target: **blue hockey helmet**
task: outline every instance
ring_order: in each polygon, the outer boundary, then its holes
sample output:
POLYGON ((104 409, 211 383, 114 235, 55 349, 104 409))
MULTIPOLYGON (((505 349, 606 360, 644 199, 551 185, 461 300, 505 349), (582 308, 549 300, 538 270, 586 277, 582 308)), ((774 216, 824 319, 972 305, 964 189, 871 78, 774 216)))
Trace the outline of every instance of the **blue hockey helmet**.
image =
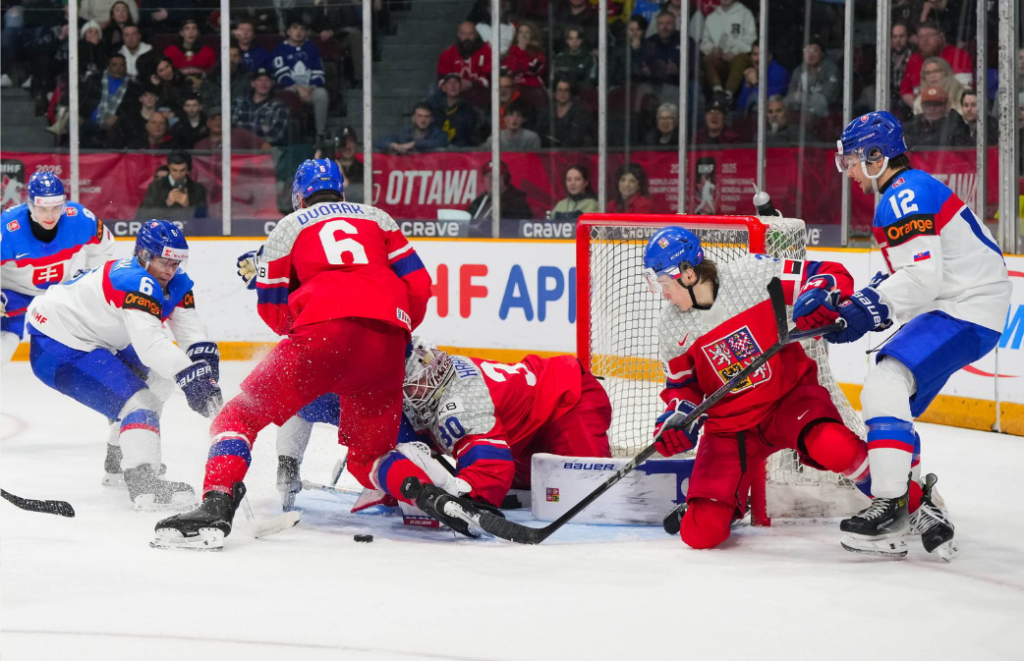
POLYGON ((906 152, 907 148, 904 138, 902 125, 896 117, 887 111, 874 111, 856 118, 846 127, 837 143, 836 165, 839 172, 846 172, 850 166, 859 162, 867 175, 866 163, 883 161, 882 172, 887 168, 887 160, 906 152), (849 157, 855 157, 855 161, 849 157))
POLYGON ((30 178, 27 186, 29 210, 34 212, 37 207, 60 208, 60 212, 57 217, 63 214, 66 208, 66 197, 65 188, 59 177, 49 171, 35 172, 30 178))
POLYGON ((688 230, 678 226, 667 226, 656 232, 649 241, 644 251, 644 276, 651 290, 656 293, 661 291, 661 285, 658 281, 659 276, 667 275, 674 279, 679 279, 684 271, 697 266, 703 262, 704 255, 700 240, 697 236, 688 230))
POLYGON ((138 232, 136 239, 135 255, 145 267, 153 257, 157 257, 184 262, 188 257, 188 245, 182 230, 169 221, 153 219, 144 222, 138 232))
MULTIPOLYGON (((303 200, 317 192, 325 190, 334 190, 340 195, 344 195, 344 178, 336 162, 330 159, 308 159, 301 164, 296 172, 293 188, 298 187, 298 196, 303 200)), ((293 204, 297 200, 293 194, 293 204)))

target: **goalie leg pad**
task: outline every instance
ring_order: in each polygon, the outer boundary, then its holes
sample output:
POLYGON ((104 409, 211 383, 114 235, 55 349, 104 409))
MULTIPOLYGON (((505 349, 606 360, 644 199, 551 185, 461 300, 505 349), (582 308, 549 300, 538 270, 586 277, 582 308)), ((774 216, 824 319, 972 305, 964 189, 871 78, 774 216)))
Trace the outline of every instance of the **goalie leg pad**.
POLYGON ((716 547, 728 539, 730 535, 730 527, 735 510, 732 506, 718 501, 704 498, 689 500, 687 509, 680 526, 680 536, 683 542, 694 549, 707 549, 716 547))

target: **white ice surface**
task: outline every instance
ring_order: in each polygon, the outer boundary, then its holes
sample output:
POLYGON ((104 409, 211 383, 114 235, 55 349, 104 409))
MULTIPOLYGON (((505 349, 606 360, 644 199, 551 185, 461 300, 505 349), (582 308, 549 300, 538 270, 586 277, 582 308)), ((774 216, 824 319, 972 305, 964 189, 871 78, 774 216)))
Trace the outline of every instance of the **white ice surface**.
MULTIPOLYGON (((835 525, 783 525, 761 530, 739 525, 723 549, 695 552, 656 528, 568 526, 538 547, 454 537, 452 533, 409 529, 393 517, 349 515, 350 501, 322 493, 299 494, 305 517, 299 527, 259 541, 249 536, 241 513, 222 553, 167 552, 147 547, 159 515, 132 512, 125 492, 100 486, 106 429, 105 419, 35 381, 26 362, 2 368, 0 484, 18 496, 69 500, 78 511, 75 520, 24 512, 0 501, 0 653, 4 661, 95 659, 274 659, 849 659, 882 658, 972 661, 1024 658, 1024 515, 1020 476, 1024 461, 1024 439, 921 424, 926 470, 937 472, 965 553, 949 566, 925 553, 914 539, 907 561, 868 559, 841 550, 835 525), (354 533, 374 533, 374 544, 354 543, 354 533)), ((208 445, 206 424, 177 393, 163 413, 164 458, 171 478, 188 480, 199 489, 208 445)), ((258 516, 276 514, 274 429, 259 436, 247 482, 258 516)), ((327 427, 317 430, 303 469, 305 478, 322 482, 340 453, 327 427)), ((233 394, 249 365, 224 363, 225 392, 233 394)))

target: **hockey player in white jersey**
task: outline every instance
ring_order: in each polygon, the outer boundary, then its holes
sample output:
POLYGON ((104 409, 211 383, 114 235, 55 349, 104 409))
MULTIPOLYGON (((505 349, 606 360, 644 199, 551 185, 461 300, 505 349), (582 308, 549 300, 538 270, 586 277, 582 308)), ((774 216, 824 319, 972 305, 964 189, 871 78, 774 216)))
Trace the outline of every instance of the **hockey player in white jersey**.
POLYGON ((873 501, 870 507, 841 523, 844 547, 854 552, 882 555, 904 555, 907 547, 903 537, 908 531, 920 533, 925 549, 949 561, 959 552, 953 526, 934 491, 935 475, 925 476, 922 506, 914 516, 907 513, 908 481, 917 481, 920 440, 912 421, 923 413, 952 374, 989 353, 996 346, 1006 319, 1012 290, 1002 253, 984 225, 957 195, 931 175, 911 167, 899 121, 888 112, 878 110, 851 121, 838 143, 837 166, 867 194, 881 193, 872 228, 890 273, 878 273, 870 285, 844 300, 834 288, 808 292, 795 320, 802 328, 810 314, 817 317, 812 326, 842 316, 847 328, 825 338, 836 343, 854 342, 870 331, 885 330, 896 320, 904 325, 885 343, 865 381, 861 401, 867 426, 873 501))
POLYGON ((188 484, 160 479, 160 413, 176 382, 185 394, 191 409, 211 418, 223 404, 218 379, 220 353, 215 343, 210 342, 196 311, 192 280, 178 267, 188 257, 188 245, 180 229, 166 220, 150 220, 140 228, 133 257, 111 261, 67 283, 52 288, 31 303, 27 312, 31 367, 38 378, 52 388, 118 422, 124 480, 136 509, 151 510, 185 506, 194 501, 194 491, 188 484), (163 329, 164 320, 181 346, 176 346, 163 329))
POLYGON ((59 178, 52 172, 37 172, 31 176, 27 185, 28 202, 3 211, 0 229, 0 277, 3 283, 0 298, 0 364, 9 363, 24 333, 25 312, 33 298, 44 293, 49 287, 71 279, 75 273, 97 267, 113 257, 113 239, 111 234, 92 212, 81 205, 66 200, 65 189, 59 178))

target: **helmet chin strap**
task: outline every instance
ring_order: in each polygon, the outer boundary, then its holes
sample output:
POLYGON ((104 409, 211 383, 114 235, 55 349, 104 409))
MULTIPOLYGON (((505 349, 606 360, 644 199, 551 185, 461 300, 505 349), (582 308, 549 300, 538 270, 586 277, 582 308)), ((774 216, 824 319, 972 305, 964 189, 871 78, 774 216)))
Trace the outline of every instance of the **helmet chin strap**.
POLYGON ((879 194, 878 178, 882 175, 881 174, 887 170, 890 157, 886 156, 882 158, 882 166, 876 174, 874 175, 869 174, 867 167, 868 162, 865 160, 861 160, 859 164, 864 175, 871 181, 874 194, 879 194))
MULTIPOLYGON (((695 295, 694 288, 700 282, 696 280, 692 285, 684 285, 680 282, 680 286, 684 288, 689 293, 691 300, 693 309, 704 310, 709 310, 711 306, 700 305, 697 300, 695 295)), ((682 269, 683 273, 687 270, 693 270, 688 265, 686 269, 682 269)), ((717 287, 715 292, 717 294, 717 287)))

